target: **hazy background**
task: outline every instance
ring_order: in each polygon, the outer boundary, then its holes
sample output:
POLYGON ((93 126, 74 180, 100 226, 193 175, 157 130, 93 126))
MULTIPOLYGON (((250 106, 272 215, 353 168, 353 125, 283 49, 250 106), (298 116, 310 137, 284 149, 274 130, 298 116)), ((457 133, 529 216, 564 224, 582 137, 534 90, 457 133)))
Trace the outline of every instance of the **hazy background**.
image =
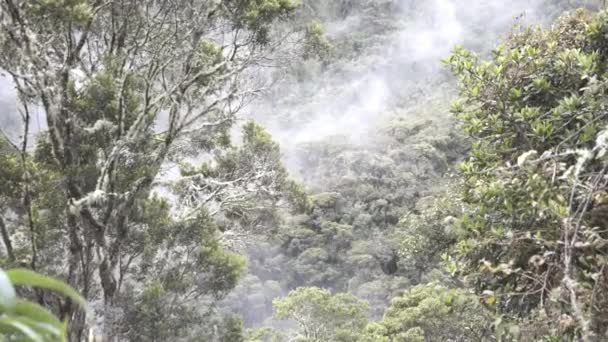
MULTIPOLYGON (((353 163, 393 163, 398 159, 388 155, 390 139, 385 137, 395 122, 413 126, 417 123, 431 122, 436 129, 427 130, 425 134, 447 136, 454 120, 448 111, 449 103, 457 94, 455 81, 441 62, 458 43, 485 56, 510 30, 531 25, 546 25, 565 9, 543 0, 467 0, 408 0, 392 1, 336 0, 328 1, 320 16, 328 37, 334 47, 333 56, 329 63, 317 61, 297 61, 274 73, 276 85, 245 110, 244 117, 252 117, 266 126, 280 144, 289 170, 314 192, 336 191, 341 180, 352 176, 355 181, 364 182, 364 174, 347 175, 353 163), (342 150, 347 160, 317 160, 311 164, 311 154, 334 148, 342 150)), ((249 273, 223 304, 226 310, 240 314, 249 326, 266 325, 281 327, 282 322, 272 322, 272 299, 286 294, 290 289, 283 286, 293 258, 285 255, 285 250, 267 241, 251 243, 248 251, 249 273)), ((372 317, 380 317, 391 296, 406 284, 402 277, 385 276, 372 261, 367 268, 356 268, 361 275, 349 279, 347 290, 370 302, 372 317)), ((366 241, 357 241, 347 258, 358 256, 369 258, 378 251, 388 250, 387 239, 382 232, 366 241)), ((430 189, 433 179, 397 191, 417 193, 419 187, 430 189)), ((572 1, 569 7, 594 6, 595 1, 572 1)), ((337 267, 336 272, 348 272, 334 265, 326 264, 322 268, 337 267)), ((303 0, 305 6, 312 2, 303 0)), ((416 164, 414 160, 404 162, 416 164)))
MULTIPOLYGON (((326 66, 313 62, 286 66, 275 74, 275 85, 259 100, 245 110, 242 117, 252 117, 266 125, 282 145, 289 165, 297 172, 297 166, 290 156, 299 143, 321 140, 334 135, 343 135, 357 143, 365 143, 370 130, 393 109, 403 105, 416 96, 423 98, 437 86, 441 86, 448 78, 440 62, 457 43, 481 52, 485 51, 514 25, 545 24, 561 11, 548 0, 364 0, 328 0, 325 13, 316 13, 323 22, 327 36, 335 44, 334 51, 343 58, 326 66), (360 49, 358 53, 346 53, 342 50, 349 40, 360 49)), ((0 127, 15 139, 20 135, 20 119, 16 109, 14 89, 10 80, 1 75, 0 80, 0 127)), ((44 113, 35 110, 32 133, 46 127, 44 113)), ((572 8, 580 6, 595 7, 599 0, 570 1, 572 8)), ((311 0, 301 0, 304 8, 310 6, 311 0)))
MULTIPOLYGON (((347 14, 342 18, 326 18, 324 24, 327 35, 334 45, 334 53, 346 55, 326 66, 311 61, 292 67, 290 75, 279 74, 280 80, 274 88, 247 110, 247 116, 253 117, 268 127, 284 149, 287 163, 293 172, 302 172, 294 156, 296 147, 303 143, 322 140, 337 135, 346 136, 353 144, 368 144, 370 135, 384 119, 414 102, 424 101, 436 93, 449 92, 454 85, 441 62, 458 43, 481 53, 486 53, 515 25, 546 24, 562 11, 550 1, 542 0, 392 0, 361 1, 335 0, 328 1, 344 8, 338 11, 347 14), (349 40, 360 46, 360 52, 351 54, 341 51, 349 40), (386 12, 379 10, 371 12, 365 7, 388 8, 386 12)), ((583 6, 593 7, 600 1, 571 1, 572 8, 583 6)), ((303 0, 304 5, 311 1, 303 0)))

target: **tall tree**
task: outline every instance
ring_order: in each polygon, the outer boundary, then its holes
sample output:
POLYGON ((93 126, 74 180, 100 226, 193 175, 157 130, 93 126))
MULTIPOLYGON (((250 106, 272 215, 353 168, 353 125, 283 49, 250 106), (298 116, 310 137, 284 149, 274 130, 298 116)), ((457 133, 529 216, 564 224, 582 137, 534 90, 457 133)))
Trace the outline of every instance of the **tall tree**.
MULTIPOLYGON (((28 217, 31 254, 27 255, 32 268, 42 267, 45 257, 39 255, 43 237, 53 233, 57 239, 55 260, 67 261, 53 268, 55 272, 64 274, 70 284, 81 291, 90 301, 101 295, 104 338, 109 340, 117 335, 117 305, 123 277, 131 262, 129 240, 144 224, 155 225, 139 215, 155 204, 148 201, 149 193, 166 165, 178 163, 183 156, 213 151, 228 145, 227 133, 235 120, 235 115, 255 89, 243 86, 242 80, 249 77, 248 68, 263 61, 268 50, 272 49, 270 27, 274 21, 287 18, 296 6, 291 0, 188 1, 82 0, 5 0, 0 3, 0 66, 13 80, 23 108, 27 138, 30 106, 38 106, 45 114, 49 131, 38 141, 36 159, 40 183, 29 179, 34 171, 26 164, 34 159, 26 152, 27 140, 21 152, 24 175, 22 210, 15 211, 28 217), (33 205, 33 183, 50 190, 33 205), (58 225, 51 229, 41 223, 50 210, 55 214, 44 223, 58 225)), ((80 340, 85 327, 85 314, 68 302, 61 305, 62 314, 73 321, 72 339, 80 340)), ((203 210, 197 206, 177 217, 187 226, 201 219, 203 210)), ((199 257, 203 257, 208 248, 196 248, 199 257)), ((220 193, 212 191, 208 195, 214 199, 220 193)))

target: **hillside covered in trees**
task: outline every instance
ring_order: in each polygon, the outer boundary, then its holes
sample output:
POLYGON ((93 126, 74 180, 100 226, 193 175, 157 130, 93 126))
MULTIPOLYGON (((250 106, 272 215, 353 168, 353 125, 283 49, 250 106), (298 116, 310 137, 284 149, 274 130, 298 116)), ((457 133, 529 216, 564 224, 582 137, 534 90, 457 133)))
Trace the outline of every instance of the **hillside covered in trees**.
POLYGON ((2 341, 412 342, 421 341, 604 341, 608 339, 608 16, 603 1, 517 0, 511 2, 474 0, 155 0, 1 0, 0 9, 0 334, 2 341))

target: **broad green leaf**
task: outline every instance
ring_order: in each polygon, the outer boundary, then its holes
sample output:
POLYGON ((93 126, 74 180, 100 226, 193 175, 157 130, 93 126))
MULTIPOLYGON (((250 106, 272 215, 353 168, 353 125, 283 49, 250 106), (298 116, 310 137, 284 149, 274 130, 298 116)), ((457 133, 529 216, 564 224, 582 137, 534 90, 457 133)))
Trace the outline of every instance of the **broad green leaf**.
POLYGON ((34 331, 45 340, 62 341, 64 334, 62 326, 55 326, 51 324, 44 322, 38 321, 34 318, 22 316, 11 316, 12 320, 20 323, 27 326, 34 331))
POLYGON ((0 269, 0 307, 4 310, 11 311, 14 306, 16 302, 16 294, 13 285, 12 285, 8 275, 4 271, 0 269))
POLYGON ((22 285, 43 288, 55 291, 64 295, 70 298, 84 307, 86 304, 85 300, 70 286, 56 279, 38 274, 37 273, 27 269, 13 269, 6 272, 8 276, 14 285, 22 285))
POLYGON ((64 324, 54 315, 45 308, 36 303, 31 302, 23 300, 19 300, 14 308, 14 314, 20 316, 28 318, 37 322, 41 324, 45 324, 51 326, 57 335, 63 335, 64 324))
POLYGON ((44 342, 44 340, 36 331, 26 324, 17 320, 9 316, 0 317, 0 334, 15 333, 19 333, 30 339, 33 342, 44 342))

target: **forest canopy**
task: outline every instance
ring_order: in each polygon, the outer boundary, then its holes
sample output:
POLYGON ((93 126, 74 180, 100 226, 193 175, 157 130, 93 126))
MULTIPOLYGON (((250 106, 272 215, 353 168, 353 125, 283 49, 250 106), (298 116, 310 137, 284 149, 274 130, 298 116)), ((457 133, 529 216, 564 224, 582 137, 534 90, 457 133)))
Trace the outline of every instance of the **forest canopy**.
POLYGON ((0 1, 0 82, 15 90, 0 101, 0 129, 0 337, 9 340, 46 341, 171 341, 284 342, 503 341, 602 341, 608 339, 608 100, 608 13, 595 1, 514 1, 512 12, 498 2, 472 1, 468 8, 450 0, 316 1, 268 0, 118 1, 88 0, 0 1), (518 14, 519 7, 536 15, 532 20, 518 14))

